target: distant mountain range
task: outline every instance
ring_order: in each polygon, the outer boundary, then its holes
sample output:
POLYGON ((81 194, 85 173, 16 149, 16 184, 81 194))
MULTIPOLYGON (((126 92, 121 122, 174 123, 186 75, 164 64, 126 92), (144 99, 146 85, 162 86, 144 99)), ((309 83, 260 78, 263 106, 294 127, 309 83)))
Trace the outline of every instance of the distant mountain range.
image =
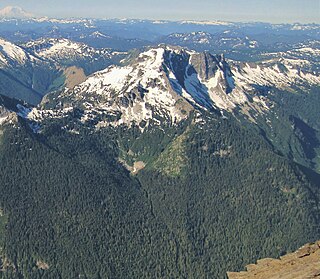
POLYGON ((12 42, 27 42, 31 40, 37 40, 44 37, 51 38, 67 38, 74 41, 83 42, 95 48, 111 48, 126 51, 130 49, 161 43, 166 43, 174 45, 178 45, 199 51, 208 50, 253 50, 284 50, 296 44, 320 39, 320 25, 316 24, 288 24, 250 23, 223 22, 217 21, 156 21, 152 20, 114 19, 52 19, 44 17, 40 18, 3 18, 1 24, 0 36, 12 42))

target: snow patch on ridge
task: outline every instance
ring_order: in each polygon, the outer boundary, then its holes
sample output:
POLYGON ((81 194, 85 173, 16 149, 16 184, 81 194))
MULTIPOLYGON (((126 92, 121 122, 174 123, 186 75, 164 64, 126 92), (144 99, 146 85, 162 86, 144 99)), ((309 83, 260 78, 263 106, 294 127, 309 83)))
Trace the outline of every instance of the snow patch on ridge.
MULTIPOLYGON (((70 94, 78 100, 86 100, 86 106, 92 107, 103 110, 112 114, 116 114, 116 112, 121 112, 121 116, 116 125, 129 124, 132 122, 140 123, 142 121, 154 120, 154 112, 168 119, 174 123, 179 121, 184 118, 176 107, 178 96, 174 96, 168 89, 170 82, 163 71, 162 66, 164 62, 164 48, 158 48, 156 49, 151 49, 139 55, 135 64, 129 66, 123 67, 112 66, 91 76, 84 82, 78 86, 71 92, 67 91, 65 94, 70 94), (94 101, 95 96, 101 96, 102 100, 99 104, 94 101)), ((87 121, 88 117, 84 116, 83 121, 87 121)), ((100 122, 99 126, 107 124, 100 122)), ((90 114, 90 110, 89 112, 84 115, 90 114)))
POLYGON ((38 40, 29 42, 24 45, 28 50, 40 57, 57 61, 62 60, 78 59, 91 58, 96 60, 100 58, 110 59, 113 56, 109 49, 96 49, 87 45, 83 43, 76 42, 66 39, 44 38, 38 40))
POLYGON ((22 64, 26 62, 28 58, 28 57, 25 51, 21 48, 7 41, 0 38, 0 62, 4 63, 5 65, 9 65, 9 60, 12 60, 20 64, 22 64))
POLYGON ((8 117, 6 116, 4 117, 0 117, 0 124, 1 126, 4 122, 5 124, 5 120, 6 121, 8 117))
MULTIPOLYGON (((304 88, 304 83, 315 84, 320 84, 320 76, 302 69, 306 64, 298 59, 271 59, 258 63, 245 63, 230 60, 226 61, 223 56, 213 56, 207 53, 203 54, 182 50, 181 48, 171 48, 166 46, 148 50, 140 54, 130 65, 122 67, 116 66, 111 66, 90 76, 87 80, 71 90, 66 89, 59 97, 68 102, 63 106, 70 106, 79 105, 83 110, 81 118, 81 123, 92 123, 93 120, 98 119, 97 128, 108 126, 139 124, 144 127, 152 122, 161 125, 163 121, 174 124, 188 117, 190 111, 196 109, 213 110, 226 111, 232 112, 237 109, 252 119, 251 112, 263 113, 271 108, 273 104, 268 100, 269 87, 281 89, 304 88)), ((62 108, 56 110, 41 112, 33 110, 29 112, 28 117, 37 121, 43 117, 63 117, 71 111, 62 108)))

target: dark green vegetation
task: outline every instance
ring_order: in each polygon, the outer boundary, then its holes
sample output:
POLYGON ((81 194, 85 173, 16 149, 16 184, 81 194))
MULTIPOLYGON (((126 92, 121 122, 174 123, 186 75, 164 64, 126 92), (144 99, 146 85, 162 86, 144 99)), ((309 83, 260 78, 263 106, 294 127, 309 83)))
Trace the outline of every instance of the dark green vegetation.
POLYGON ((271 92, 270 97, 276 104, 269 114, 258 116, 258 126, 264 131, 265 135, 276 149, 287 157, 319 173, 320 173, 320 113, 319 105, 320 103, 319 87, 314 87, 308 92, 303 92, 295 93, 283 91, 277 91, 271 92))
POLYGON ((279 153, 254 129, 244 127, 231 118, 222 120, 220 116, 203 116, 205 124, 195 124, 192 119, 176 127, 150 127, 143 134, 136 128, 107 128, 96 131, 89 128, 81 128, 76 115, 74 119, 51 120, 45 124, 41 134, 34 134, 23 119, 19 119, 18 129, 7 126, 1 140, 0 153, 0 205, 1 209, 0 230, 3 235, 1 278, 206 278, 225 278, 227 270, 241 270, 244 265, 263 257, 274 257, 295 249, 303 244, 320 238, 319 199, 319 175, 310 169, 306 170, 279 153), (144 162, 146 167, 133 176, 124 166, 133 166, 135 162, 144 162), (61 128, 68 124, 70 129, 79 131, 79 135, 61 128))

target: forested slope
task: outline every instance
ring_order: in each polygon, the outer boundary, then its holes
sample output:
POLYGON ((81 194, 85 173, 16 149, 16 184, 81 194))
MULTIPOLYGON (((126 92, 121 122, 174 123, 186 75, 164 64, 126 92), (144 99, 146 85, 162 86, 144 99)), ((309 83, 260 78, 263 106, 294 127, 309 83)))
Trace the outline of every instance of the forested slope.
POLYGON ((297 248, 304 243, 319 238, 319 186, 316 179, 312 184, 299 166, 274 152, 273 148, 251 129, 243 127, 233 120, 214 116, 205 116, 202 123, 190 119, 177 126, 160 128, 151 126, 142 133, 138 128, 107 128, 96 131, 89 127, 81 129, 79 133, 72 133, 65 130, 63 120, 47 121, 40 134, 34 134, 24 119, 20 118, 15 128, 9 125, 2 127, 0 154, 0 187, 2 251, 2 278, 129 278, 225 278, 227 270, 239 270, 246 264, 262 257, 279 255, 297 248), (136 161, 144 162, 145 168, 133 175, 126 169, 136 161))

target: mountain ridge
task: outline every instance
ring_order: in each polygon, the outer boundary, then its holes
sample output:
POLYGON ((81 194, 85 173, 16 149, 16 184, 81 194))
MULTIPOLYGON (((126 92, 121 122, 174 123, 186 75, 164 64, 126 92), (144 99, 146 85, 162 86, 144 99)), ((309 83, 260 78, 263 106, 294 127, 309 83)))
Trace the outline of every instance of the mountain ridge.
MULTIPOLYGON (((111 125, 118 125, 124 123, 129 124, 133 122, 137 124, 154 119, 156 115, 170 119, 171 123, 185 119, 191 111, 197 108, 207 110, 224 111, 232 113, 237 110, 254 122, 257 115, 262 114, 273 107, 273 102, 270 97, 273 90, 308 90, 307 84, 320 84, 320 77, 312 71, 300 70, 300 65, 304 66, 308 61, 301 64, 289 59, 264 61, 260 63, 244 63, 226 59, 221 55, 213 55, 208 52, 200 53, 177 47, 159 46, 141 53, 126 66, 112 66, 94 74, 81 84, 70 90, 66 90, 57 95, 56 103, 62 103, 65 108, 70 104, 78 104, 80 108, 84 110, 84 119, 92 119, 93 115, 90 110, 98 114, 107 113, 113 114, 117 120, 111 125)), ((105 126, 108 123, 100 123, 105 126)))

